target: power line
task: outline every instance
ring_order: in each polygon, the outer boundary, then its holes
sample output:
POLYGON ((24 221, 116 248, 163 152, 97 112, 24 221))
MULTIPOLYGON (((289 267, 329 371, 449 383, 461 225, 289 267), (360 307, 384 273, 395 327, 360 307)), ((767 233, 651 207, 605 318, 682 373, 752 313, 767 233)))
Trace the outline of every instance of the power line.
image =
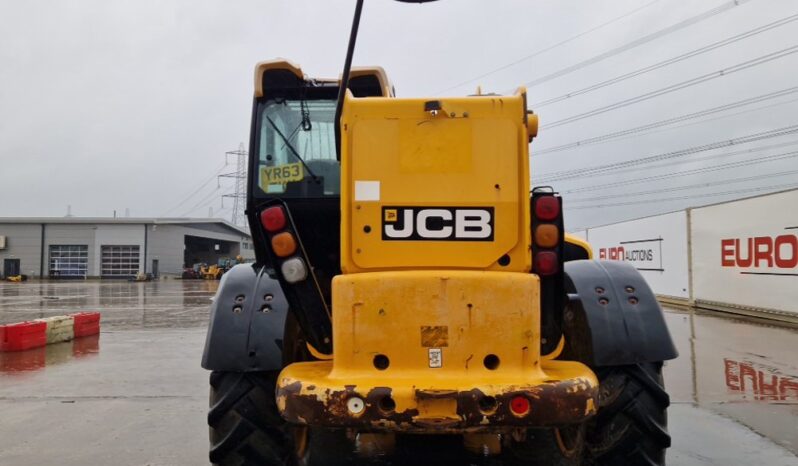
MULTIPOLYGON (((755 113, 780 106, 795 103, 793 102, 798 102, 798 98, 797 98, 755 108, 718 116, 699 121, 696 121, 682 124, 669 128, 649 131, 641 134, 641 135, 654 134, 685 128, 691 126, 713 122, 741 115, 746 115, 750 117, 755 113)), ((636 137, 636 135, 632 135, 620 139, 627 139, 632 137, 636 137)))
POLYGON ((208 206, 216 200, 217 193, 221 188, 217 187, 214 191, 211 192, 183 213, 180 217, 186 217, 193 212, 197 210, 208 206))
MULTIPOLYGON (((682 157, 688 155, 720 148, 743 144, 786 135, 798 132, 798 124, 784 128, 763 132, 728 140, 718 141, 707 144, 636 159, 582 169, 560 171, 551 173, 549 178, 543 177, 542 182, 557 181, 585 176, 598 176, 609 173, 616 174, 640 169, 639 166, 682 157), (638 167, 633 169, 627 167, 638 167)), ((705 158, 726 157, 743 153, 755 152, 773 148, 795 145, 795 141, 735 152, 713 155, 705 158)), ((701 160, 703 158, 697 158, 686 162, 701 160)), ((663 164, 655 167, 656 169, 667 164, 663 164)))
POLYGON ((798 157, 798 150, 792 152, 782 153, 749 160, 739 161, 682 171, 627 180, 611 183, 606 183, 568 190, 563 191, 562 194, 567 194, 592 191, 648 182, 695 174, 724 170, 732 168, 736 168, 798 157))
POLYGON ((531 104, 531 107, 537 110, 541 107, 562 101, 600 89, 668 66, 735 43, 789 23, 798 20, 798 13, 773 22, 713 43, 654 64, 629 72, 590 86, 539 102, 531 104))
POLYGON ((673 160, 662 162, 652 162, 653 165, 634 166, 629 168, 615 170, 610 173, 601 173, 594 176, 600 176, 610 174, 614 175, 646 170, 654 170, 663 168, 669 166, 685 164, 690 164, 710 160, 722 158, 727 158, 742 154, 750 154, 783 147, 793 146, 798 144, 798 139, 790 142, 757 147, 755 148, 709 155, 698 157, 692 157, 688 160, 673 160))
POLYGON ((773 138, 791 134, 798 132, 798 124, 777 129, 752 134, 744 136, 683 149, 630 160, 585 168, 581 169, 563 170, 542 175, 537 183, 544 183, 587 176, 591 176, 616 169, 644 164, 681 157, 700 152, 773 138))
POLYGON ((541 129, 550 129, 577 121, 595 116, 628 106, 657 97, 664 95, 731 74, 770 62, 793 54, 798 52, 798 44, 790 47, 743 62, 733 66, 710 73, 705 74, 688 80, 649 92, 605 106, 594 109, 586 112, 562 119, 541 127, 541 129))
POLYGON ((681 191, 692 189, 700 189, 722 185, 752 181, 796 174, 798 174, 798 170, 790 170, 773 173, 744 177, 692 184, 659 189, 601 196, 579 199, 567 199, 567 204, 586 202, 619 198, 625 198, 681 191))
POLYGON ((199 192, 212 181, 217 178, 217 175, 226 167, 226 161, 225 163, 216 169, 215 169, 213 174, 203 182, 201 184, 198 188, 187 195, 177 204, 162 214, 163 217, 175 210, 184 204, 190 199, 193 199, 195 195, 199 192))
POLYGON ((644 200, 605 204, 597 204, 595 205, 567 207, 570 210, 596 209, 603 208, 655 203, 659 203, 680 200, 702 198, 713 197, 737 194, 766 191, 774 192, 783 189, 789 189, 798 187, 798 183, 791 183, 754 188, 750 188, 723 192, 695 195, 691 195, 648 200, 644 200))
POLYGON ((213 213, 215 219, 216 218, 222 218, 222 214, 227 212, 231 210, 233 206, 229 206, 218 210, 213 213))
POLYGON ((719 6, 684 20, 660 30, 600 54, 578 63, 525 83, 526 87, 532 87, 578 70, 602 61, 610 57, 632 49, 652 41, 710 18, 730 10, 737 6, 746 3, 751 0, 731 0, 719 6))
POLYGON ((559 145, 534 151, 532 155, 537 156, 584 146, 622 137, 681 122, 706 116, 741 107, 758 103, 792 94, 798 92, 798 86, 796 86, 723 105, 647 124, 620 131, 618 131, 559 145))
POLYGON ((546 52, 561 46, 603 28, 620 20, 630 16, 656 3, 661 0, 654 0, 644 5, 634 9, 626 13, 578 34, 534 52, 521 58, 475 77, 461 82, 436 93, 437 94, 442 94, 496 73, 504 70, 528 60, 546 52))
POLYGON ((208 201, 215 197, 217 193, 221 188, 217 186, 214 190, 209 193, 188 210, 179 216, 185 217, 199 208, 204 207, 210 204, 208 201))

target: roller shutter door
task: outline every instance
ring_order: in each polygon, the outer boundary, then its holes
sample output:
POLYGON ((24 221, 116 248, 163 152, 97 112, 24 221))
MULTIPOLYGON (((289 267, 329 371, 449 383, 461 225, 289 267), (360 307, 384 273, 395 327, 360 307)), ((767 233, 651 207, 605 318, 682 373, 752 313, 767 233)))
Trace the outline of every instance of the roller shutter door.
POLYGON ((140 256, 140 247, 137 245, 121 245, 105 246, 101 246, 101 276, 111 278, 122 278, 135 276, 139 272, 140 256))
POLYGON ((52 277, 86 277, 88 268, 88 245, 51 245, 49 248, 49 275, 52 277))

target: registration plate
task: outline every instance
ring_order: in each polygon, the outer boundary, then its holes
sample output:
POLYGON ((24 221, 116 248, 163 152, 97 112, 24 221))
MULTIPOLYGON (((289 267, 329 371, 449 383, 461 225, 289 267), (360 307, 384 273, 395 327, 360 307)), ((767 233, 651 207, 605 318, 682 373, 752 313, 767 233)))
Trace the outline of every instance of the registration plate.
POLYGON ((278 184, 283 184, 289 182, 301 181, 304 177, 304 171, 301 163, 293 163, 270 167, 261 167, 261 186, 264 186, 278 184))

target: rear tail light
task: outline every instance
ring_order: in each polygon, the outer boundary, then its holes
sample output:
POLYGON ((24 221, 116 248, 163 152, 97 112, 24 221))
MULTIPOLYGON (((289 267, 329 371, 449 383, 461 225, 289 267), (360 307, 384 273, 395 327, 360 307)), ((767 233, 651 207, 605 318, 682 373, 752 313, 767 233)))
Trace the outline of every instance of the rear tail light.
POLYGON ((271 248, 271 250, 276 257, 281 259, 286 258, 280 265, 280 270, 285 281, 292 284, 303 281, 308 277, 308 268, 305 262, 301 256, 294 256, 298 249, 298 240, 288 225, 288 220, 285 209, 282 206, 276 205, 264 209, 260 214, 261 224, 268 234, 271 248))
POLYGON ((268 232, 273 233, 283 229, 286 225, 286 217, 283 208, 279 206, 274 206, 268 208, 261 212, 260 218, 263 226, 268 232))
POLYGON ((544 224, 536 227, 535 230, 535 242, 538 246, 546 248, 552 248, 556 246, 559 240, 559 230, 555 224, 544 224))
POLYGON ((286 232, 279 233, 272 237, 271 242, 272 249, 277 256, 282 257, 286 257, 291 255, 296 251, 297 247, 295 238, 291 233, 286 231, 286 232))
POLYGON ((510 409, 515 415, 520 416, 526 415, 530 409, 530 404, 528 399, 525 396, 519 395, 512 398, 510 402, 510 409))
POLYGON ((531 202, 532 242, 532 253, 533 271, 539 276, 540 290, 541 332, 541 354, 552 354, 562 337, 561 318, 565 304, 566 293, 564 275, 564 230, 562 200, 552 188, 543 186, 533 189, 531 202))
POLYGON ((549 187, 549 192, 541 188, 533 191, 531 208, 533 233, 532 238, 533 254, 533 270, 540 276, 556 276, 562 271, 562 261, 561 257, 563 237, 563 228, 561 199, 549 187))
POLYGON ((307 268, 303 260, 297 256, 286 260, 281 266, 281 271, 284 279, 289 283, 294 283, 302 281, 307 278, 307 268))
POLYGON ((557 218, 560 213, 560 206, 559 199, 554 196, 542 196, 536 199, 534 209, 537 219, 545 221, 551 221, 557 218))
POLYGON ((552 275, 558 272, 558 257, 556 253, 549 251, 541 251, 536 254, 534 260, 534 267, 536 272, 541 276, 552 275))

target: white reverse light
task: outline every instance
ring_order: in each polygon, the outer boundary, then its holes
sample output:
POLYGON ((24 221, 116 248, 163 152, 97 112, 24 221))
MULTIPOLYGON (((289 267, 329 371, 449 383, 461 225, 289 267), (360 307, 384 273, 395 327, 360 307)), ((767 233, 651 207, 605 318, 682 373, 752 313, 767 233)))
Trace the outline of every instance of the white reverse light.
POLYGON ((295 283, 307 279, 307 269, 302 259, 298 257, 294 257, 282 262, 281 269, 283 276, 288 283, 295 283))
POLYGON ((362 413, 365 407, 365 403, 361 398, 357 397, 352 397, 347 400, 347 408, 351 413, 356 415, 362 413))

